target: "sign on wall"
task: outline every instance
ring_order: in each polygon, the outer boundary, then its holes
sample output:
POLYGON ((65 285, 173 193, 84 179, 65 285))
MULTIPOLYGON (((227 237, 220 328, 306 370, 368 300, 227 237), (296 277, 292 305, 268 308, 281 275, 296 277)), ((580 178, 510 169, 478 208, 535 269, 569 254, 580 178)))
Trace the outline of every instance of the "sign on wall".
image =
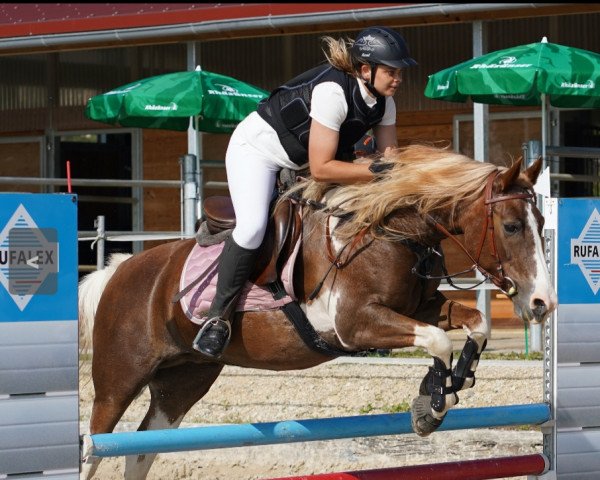
POLYGON ((570 247, 559 249, 558 258, 558 297, 561 304, 587 304, 600 302, 600 202, 596 199, 559 199, 558 210, 559 225, 558 236, 558 244, 570 247))
POLYGON ((72 297, 77 288, 77 242, 72 240, 77 238, 76 197, 72 195, 16 194, 0 194, 3 207, 0 212, 0 301, 3 307, 0 311, 0 322, 61 320, 73 318, 77 318, 76 303, 64 300, 72 297))

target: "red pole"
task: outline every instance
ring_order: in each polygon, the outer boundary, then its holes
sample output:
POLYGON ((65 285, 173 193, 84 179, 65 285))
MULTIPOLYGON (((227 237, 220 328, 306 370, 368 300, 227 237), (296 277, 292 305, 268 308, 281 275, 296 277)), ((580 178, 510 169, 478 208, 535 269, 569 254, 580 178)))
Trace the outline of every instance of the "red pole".
POLYGON ((70 161, 67 160, 66 163, 67 181, 68 193, 72 193, 71 178, 70 161))
POLYGON ((546 457, 541 454, 533 454, 522 456, 495 458, 467 461, 462 461, 403 467, 333 473, 279 478, 270 480, 391 480, 395 479, 410 480, 480 480, 512 477, 526 475, 540 475, 548 469, 548 462, 546 457))

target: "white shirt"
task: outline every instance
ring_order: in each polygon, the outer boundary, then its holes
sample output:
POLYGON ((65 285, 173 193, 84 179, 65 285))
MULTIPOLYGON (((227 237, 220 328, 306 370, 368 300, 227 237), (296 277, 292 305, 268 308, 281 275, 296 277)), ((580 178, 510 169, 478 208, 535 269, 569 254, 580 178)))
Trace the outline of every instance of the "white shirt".
MULTIPOLYGON (((232 141, 242 142, 251 147, 258 153, 262 155, 275 165, 285 168, 296 169, 302 168, 291 161, 280 142, 276 132, 257 112, 253 112, 240 123, 232 136, 232 141)), ((324 82, 317 85, 312 91, 310 117, 327 127, 339 132, 341 125, 346 118, 348 111, 348 107, 342 87, 334 82, 324 82)), ((394 125, 396 121, 396 106, 392 97, 386 97, 385 113, 378 125, 394 125)), ((362 81, 356 79, 365 103, 372 108, 376 103, 376 98, 367 90, 362 81)))
MULTIPOLYGON (((311 100, 311 107, 310 116, 326 127, 339 132, 341 125, 346 118, 348 113, 348 108, 343 89, 340 85, 334 82, 324 82, 317 85, 313 90, 311 100)), ((396 107, 392 97, 386 97, 385 113, 378 125, 394 125, 396 122, 396 107)), ((371 95, 362 81, 356 79, 360 89, 362 97, 365 102, 370 108, 374 107, 377 101, 375 97, 371 95)))

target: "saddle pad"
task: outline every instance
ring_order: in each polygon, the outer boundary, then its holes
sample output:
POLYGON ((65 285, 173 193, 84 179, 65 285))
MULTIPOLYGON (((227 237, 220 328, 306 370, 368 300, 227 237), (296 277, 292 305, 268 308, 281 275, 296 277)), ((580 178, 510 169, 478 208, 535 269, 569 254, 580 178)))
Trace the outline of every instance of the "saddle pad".
MULTIPOLYGON (((201 281, 181 298, 180 303, 183 310, 191 321, 201 325, 205 319, 202 314, 208 311, 212 300, 215 294, 218 275, 218 263, 207 271, 222 250, 225 243, 216 244, 205 247, 195 244, 187 258, 180 279, 180 291, 199 277, 205 275, 201 281)), ((287 295, 276 301, 268 288, 255 285, 248 281, 243 288, 235 311, 256 311, 276 309, 297 299, 293 291, 293 267, 299 250, 300 242, 299 238, 290 257, 286 262, 282 271, 282 282, 287 295)))

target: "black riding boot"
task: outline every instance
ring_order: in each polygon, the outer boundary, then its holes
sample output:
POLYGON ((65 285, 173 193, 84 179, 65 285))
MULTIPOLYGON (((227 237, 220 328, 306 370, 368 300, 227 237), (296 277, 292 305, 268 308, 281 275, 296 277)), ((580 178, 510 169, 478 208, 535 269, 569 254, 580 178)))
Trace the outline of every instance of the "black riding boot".
POLYGON ((254 265, 258 249, 251 250, 239 246, 230 235, 225 242, 218 269, 218 277, 216 293, 207 315, 207 320, 202 326, 193 342, 193 348, 207 356, 215 358, 219 357, 229 342, 231 334, 231 327, 230 320, 233 316, 239 295, 251 272, 254 265))

